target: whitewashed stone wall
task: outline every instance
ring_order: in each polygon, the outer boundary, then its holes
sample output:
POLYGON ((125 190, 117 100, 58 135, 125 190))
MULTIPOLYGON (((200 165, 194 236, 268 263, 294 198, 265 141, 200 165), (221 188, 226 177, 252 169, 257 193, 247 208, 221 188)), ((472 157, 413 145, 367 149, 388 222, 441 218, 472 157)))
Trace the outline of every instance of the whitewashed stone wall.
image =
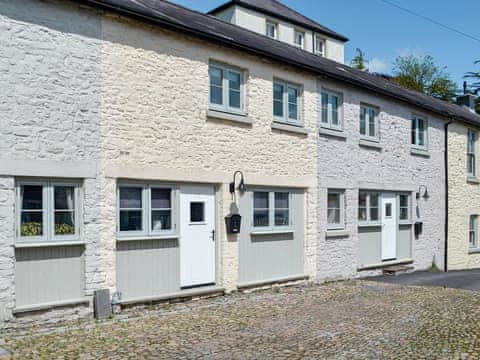
MULTIPOLYGON (((448 245, 448 270, 455 270, 480 268, 480 253, 470 252, 469 243, 469 227, 470 215, 480 215, 480 184, 472 182, 467 182, 467 160, 466 156, 467 144, 467 134, 469 127, 459 123, 449 124, 448 141, 449 154, 448 158, 449 174, 449 222, 448 245)), ((480 145, 477 140, 477 154, 479 153, 480 145)), ((475 132, 479 129, 472 128, 475 132)), ((477 159, 477 170, 478 168, 478 157, 477 159)))
MULTIPOLYGON (((345 139, 320 135, 318 142, 318 173, 319 191, 317 276, 321 279, 333 279, 363 276, 373 272, 357 272, 358 262, 358 189, 368 189, 416 192, 420 185, 426 185, 430 196, 429 200, 419 199, 420 218, 424 223, 424 233, 417 239, 413 239, 412 254, 415 269, 428 269, 434 261, 438 267, 443 268, 444 228, 444 121, 430 114, 425 114, 417 109, 348 86, 321 80, 318 86, 343 93, 344 98, 343 113, 345 139), (327 213, 326 209, 328 188, 337 189, 346 189, 346 226, 349 236, 338 238, 325 238, 325 232, 327 225, 327 213), (380 107, 380 143, 383 147, 382 151, 364 147, 359 145, 360 136, 359 132, 360 102, 380 107), (429 123, 428 138, 429 158, 410 154, 411 118, 413 113, 425 115, 429 123)), ((412 193, 413 215, 415 221, 415 197, 412 193)))

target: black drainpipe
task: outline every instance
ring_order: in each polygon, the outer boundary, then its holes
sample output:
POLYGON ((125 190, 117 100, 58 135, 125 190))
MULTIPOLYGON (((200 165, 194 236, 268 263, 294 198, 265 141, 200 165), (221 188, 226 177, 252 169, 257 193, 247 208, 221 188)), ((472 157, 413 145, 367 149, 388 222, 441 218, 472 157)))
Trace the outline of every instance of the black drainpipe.
POLYGON ((449 221, 449 217, 448 213, 449 209, 449 188, 448 181, 449 183, 448 162, 448 129, 449 125, 453 123, 452 119, 445 124, 444 129, 444 146, 445 150, 444 155, 445 177, 445 225, 444 223, 445 229, 445 238, 444 261, 444 271, 447 272, 448 270, 448 241, 449 221))

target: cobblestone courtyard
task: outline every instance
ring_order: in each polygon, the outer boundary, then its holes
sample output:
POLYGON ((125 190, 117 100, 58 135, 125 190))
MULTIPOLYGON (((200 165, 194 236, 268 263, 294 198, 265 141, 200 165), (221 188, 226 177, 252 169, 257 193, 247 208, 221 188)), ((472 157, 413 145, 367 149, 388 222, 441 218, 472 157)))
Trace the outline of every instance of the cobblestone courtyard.
POLYGON ((33 328, 28 334, 6 333, 1 334, 0 346, 13 354, 13 358, 79 358, 83 359, 198 358, 218 359, 329 358, 480 358, 480 293, 451 289, 401 286, 363 281, 318 285, 301 285, 175 304, 166 304, 128 310, 119 317, 101 323, 91 320, 60 325, 48 331, 33 328))

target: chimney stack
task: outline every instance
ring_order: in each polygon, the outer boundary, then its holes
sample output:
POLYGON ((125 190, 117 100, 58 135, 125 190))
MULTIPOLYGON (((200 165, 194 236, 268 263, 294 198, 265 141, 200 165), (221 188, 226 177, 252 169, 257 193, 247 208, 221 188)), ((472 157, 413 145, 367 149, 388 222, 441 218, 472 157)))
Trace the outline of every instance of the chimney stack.
POLYGON ((471 111, 475 111, 476 105, 477 96, 471 93, 467 90, 467 82, 465 81, 463 85, 464 90, 464 94, 462 95, 457 96, 456 101, 457 105, 468 107, 471 111))

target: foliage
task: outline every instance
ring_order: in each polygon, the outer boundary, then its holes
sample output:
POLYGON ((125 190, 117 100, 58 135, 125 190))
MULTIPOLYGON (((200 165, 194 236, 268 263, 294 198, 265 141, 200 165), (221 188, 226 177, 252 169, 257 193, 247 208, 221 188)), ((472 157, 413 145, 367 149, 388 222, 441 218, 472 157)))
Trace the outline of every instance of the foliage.
POLYGON ((451 80, 449 74, 445 73, 445 68, 439 68, 434 61, 433 57, 429 56, 419 57, 411 55, 407 56, 400 56, 396 58, 393 69, 394 75, 393 80, 400 85, 410 89, 415 90, 440 99, 452 102, 456 95, 457 90, 457 86, 455 82, 451 80))
MULTIPOLYGON (((476 71, 478 72, 468 72, 465 76, 465 78, 468 78, 473 79, 473 83, 470 84, 470 87, 479 94, 480 94, 480 71, 476 71)), ((476 106, 476 110, 480 115, 480 97, 477 101, 476 106)), ((474 63, 476 64, 480 64, 480 60, 479 60, 474 63)))
POLYGON ((351 61, 351 66, 356 69, 367 72, 369 71, 368 64, 368 62, 365 57, 365 54, 361 49, 357 48, 356 50, 357 54, 351 61))
POLYGON ((21 236, 38 236, 42 234, 42 224, 37 222, 26 222, 28 223, 23 223, 21 226, 21 236))
POLYGON ((75 233, 75 229, 74 226, 69 224, 64 223, 62 224, 55 224, 55 235, 72 235, 75 233))

